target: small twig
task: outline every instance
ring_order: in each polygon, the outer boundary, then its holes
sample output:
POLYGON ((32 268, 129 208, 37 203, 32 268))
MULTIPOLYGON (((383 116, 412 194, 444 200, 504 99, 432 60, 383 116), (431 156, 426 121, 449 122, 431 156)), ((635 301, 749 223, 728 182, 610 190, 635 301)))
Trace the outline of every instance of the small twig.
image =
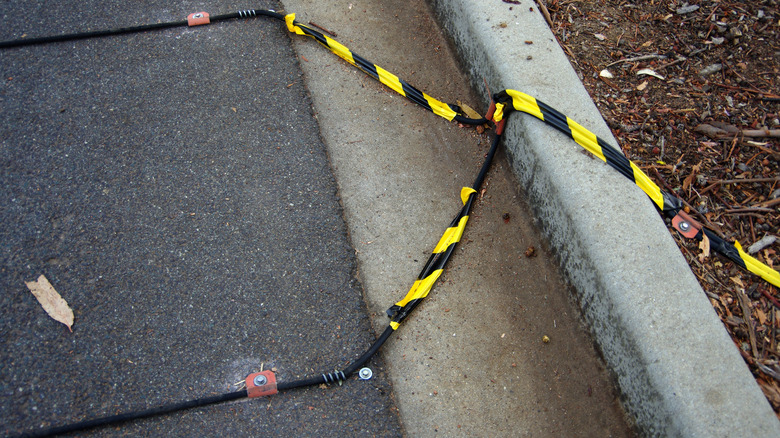
POLYGON ((776 308, 780 309, 780 301, 779 301, 774 297, 768 293, 769 292, 763 289, 764 288, 759 288, 760 292, 776 306, 776 308))
POLYGON ((722 184, 720 185, 727 184, 749 183, 766 182, 780 182, 780 178, 752 178, 748 179, 741 179, 721 180, 713 182, 712 184, 722 184))
POLYGON ((780 204, 780 198, 778 198, 773 200, 767 201, 757 204, 758 207, 772 207, 776 205, 780 204))
POLYGON ((754 212, 758 213, 765 212, 773 212, 774 210, 770 208, 755 207, 751 207, 749 208, 728 209, 724 211, 724 212, 728 214, 741 213, 747 213, 754 212))
POLYGON ((309 21, 309 24, 317 28, 330 35, 334 37, 337 37, 337 34, 334 32, 330 31, 319 25, 311 21, 309 21))
POLYGON ((755 358, 759 358, 758 354, 756 342, 756 338, 755 331, 752 324, 751 315, 748 299, 744 292, 743 293, 740 289, 737 294, 743 314, 743 319, 748 330, 749 338, 754 359, 755 358))
POLYGON ((773 94, 760 90, 734 86, 724 84, 715 82, 712 82, 712 85, 732 90, 746 92, 760 95, 761 97, 768 98, 780 98, 780 96, 773 94))
POLYGON ((780 138, 780 129, 768 130, 770 129, 757 129, 755 130, 742 130, 741 132, 744 136, 757 138, 758 137, 776 137, 780 138))
POLYGON ((655 69, 657 72, 665 69, 669 67, 688 60, 688 58, 682 56, 677 59, 668 63, 662 65, 655 69))
POLYGON ((623 59, 613 62, 607 65, 606 68, 622 63, 627 63, 647 60, 660 59, 664 59, 667 57, 663 55, 654 54, 649 55, 644 55, 636 57, 623 59))
POLYGON ((553 23, 549 12, 544 2, 544 0, 536 0, 536 2, 544 17, 547 22, 550 29, 554 29, 553 23))

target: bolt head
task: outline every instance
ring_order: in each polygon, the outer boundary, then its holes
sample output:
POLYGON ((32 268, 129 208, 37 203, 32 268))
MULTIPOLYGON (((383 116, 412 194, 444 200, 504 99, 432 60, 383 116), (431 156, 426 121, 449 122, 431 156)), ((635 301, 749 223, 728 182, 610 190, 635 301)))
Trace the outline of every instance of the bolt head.
POLYGON ((364 380, 368 380, 371 379, 373 374, 371 369, 367 367, 364 367, 359 371, 359 375, 360 379, 364 380))
POLYGON ((256 386, 262 386, 266 384, 267 382, 267 377, 261 374, 254 377, 253 382, 256 386))
POLYGON ((690 228, 690 224, 687 222, 683 221, 679 223, 679 227, 683 232, 687 232, 690 228))

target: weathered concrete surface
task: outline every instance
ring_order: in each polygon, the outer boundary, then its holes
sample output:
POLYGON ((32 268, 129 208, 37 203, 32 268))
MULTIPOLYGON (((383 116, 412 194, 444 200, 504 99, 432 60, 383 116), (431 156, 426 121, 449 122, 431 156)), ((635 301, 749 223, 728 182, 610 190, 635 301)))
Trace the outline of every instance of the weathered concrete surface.
MULTIPOLYGON (((437 287, 383 349, 404 427, 409 436, 544 436, 625 436, 630 435, 607 375, 578 316, 579 310, 569 302, 569 293, 545 247, 503 154, 489 175, 485 193, 471 216, 463 241, 437 287), (529 246, 535 246, 538 256, 530 259, 524 255, 529 246), (541 341, 545 334, 553 340, 547 345, 541 341)), ((406 293, 450 220, 460 210, 459 189, 472 183, 488 148, 489 139, 422 110, 353 68, 308 38, 295 37, 296 45, 337 178, 367 300, 377 331, 389 323, 383 312, 406 293)), ((418 1, 349 1, 321 2, 290 0, 284 4, 303 23, 313 22, 338 34, 336 40, 438 99, 456 104, 459 99, 484 112, 481 101, 473 96, 426 4, 418 1)))
MULTIPOLYGON (((569 281, 575 286, 583 313, 618 383, 627 409, 635 417, 643 434, 654 436, 780 436, 779 423, 648 198, 617 172, 586 154, 573 141, 529 115, 513 115, 507 126, 506 143, 511 163, 569 281)), ((516 5, 469 0, 433 1, 433 6, 468 68, 472 83, 479 88, 485 79, 494 91, 507 88, 523 91, 549 104, 613 144, 617 144, 533 2, 516 5)))

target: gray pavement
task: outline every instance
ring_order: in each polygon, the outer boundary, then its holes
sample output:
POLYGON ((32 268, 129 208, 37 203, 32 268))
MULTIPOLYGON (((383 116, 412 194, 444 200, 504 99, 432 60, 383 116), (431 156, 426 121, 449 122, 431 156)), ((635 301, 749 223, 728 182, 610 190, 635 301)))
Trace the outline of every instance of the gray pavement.
MULTIPOLYGON (((3 188, 0 203, 0 419, 0 436, 86 419, 237 390, 235 384, 262 367, 275 369, 281 382, 343 367, 367 349, 374 337, 366 310, 336 186, 288 33, 281 22, 255 20, 0 51, 0 180, 3 188), (73 332, 48 317, 24 284, 44 274, 75 311, 73 332)), ((402 431, 381 357, 372 362, 375 378, 338 386, 291 391, 266 399, 233 402, 98 430, 95 436, 400 436, 402 431)), ((145 2, 142 10, 125 2, 14 2, 3 2, 1 39, 174 20, 201 9, 223 12, 238 10, 237 3, 145 2)))
MULTIPOLYGON (((403 425, 409 436, 524 436, 540 437, 631 436, 613 387, 553 259, 537 229, 505 156, 499 156, 487 178, 484 192, 471 215, 464 237, 442 278, 425 301, 383 349, 403 425), (538 256, 530 258, 524 254, 533 245, 538 256), (542 340, 544 335, 553 340, 547 345, 542 340)), ((472 183, 488 149, 489 137, 458 126, 417 107, 340 60, 307 37, 294 39, 337 179, 367 301, 377 332, 389 323, 383 311, 404 296, 447 225, 461 207, 460 188, 472 183)), ((432 14, 425 2, 396 0, 314 2, 286 0, 285 5, 303 24, 311 21, 337 33, 336 39, 354 51, 436 98, 453 103, 460 101, 484 111, 480 98, 470 88, 432 14)))

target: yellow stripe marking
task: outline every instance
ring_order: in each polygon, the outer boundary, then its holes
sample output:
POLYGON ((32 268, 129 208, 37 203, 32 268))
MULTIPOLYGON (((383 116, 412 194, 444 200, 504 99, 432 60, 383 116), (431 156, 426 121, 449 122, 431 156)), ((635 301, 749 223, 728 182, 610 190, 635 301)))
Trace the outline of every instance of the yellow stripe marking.
POLYGON ((424 98, 425 98, 432 110, 434 114, 438 115, 450 121, 458 114, 450 108, 447 104, 436 99, 424 93, 423 94, 424 98))
POLYGON ((328 44, 328 48, 334 53, 352 65, 356 66, 352 53, 348 48, 337 41, 329 37, 325 36, 326 40, 328 44))
POLYGON ((640 169, 631 160, 629 162, 633 171, 635 182, 651 199, 663 212, 664 202, 662 193, 659 187, 640 169))
POLYGON ((734 244, 740 256, 745 263, 747 269, 751 272, 759 276, 770 283, 780 288, 780 273, 761 262, 743 251, 741 246, 737 240, 734 244))
POLYGON ((442 237, 433 251, 433 253, 440 253, 444 251, 453 243, 459 242, 463 234, 466 224, 468 220, 469 216, 463 216, 460 220, 457 226, 448 228, 443 234, 442 237))
POLYGON ((406 96, 401 83, 397 76, 378 66, 374 65, 378 75, 379 81, 403 96, 406 96))
POLYGON ((513 106, 516 110, 528 113, 542 120, 545 120, 543 114, 535 98, 527 94, 514 90, 506 90, 507 94, 512 97, 513 106))
POLYGON ((593 133, 583 127, 573 120, 566 116, 567 123, 571 131, 572 136, 575 141, 587 150, 606 162, 606 158, 603 153, 601 146, 598 143, 597 136, 593 133))
POLYGON ((416 280, 405 297, 400 301, 395 304, 398 306, 403 307, 411 301, 417 299, 425 298, 429 293, 436 281, 442 273, 443 269, 434 270, 429 276, 421 280, 416 280))
POLYGON ((473 193, 476 193, 476 190, 470 187, 463 187, 460 194, 463 205, 465 205, 468 201, 469 196, 473 193))

